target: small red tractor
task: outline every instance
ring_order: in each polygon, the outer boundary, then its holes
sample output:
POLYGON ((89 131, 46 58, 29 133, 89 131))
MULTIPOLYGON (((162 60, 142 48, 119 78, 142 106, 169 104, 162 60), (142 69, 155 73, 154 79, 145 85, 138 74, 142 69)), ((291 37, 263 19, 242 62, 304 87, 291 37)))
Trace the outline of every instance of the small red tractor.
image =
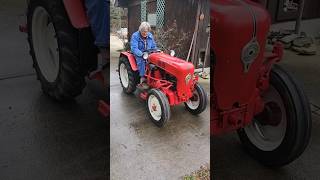
POLYGON ((191 113, 195 115, 199 114, 205 110, 207 105, 207 96, 205 91, 198 82, 198 76, 194 75, 194 65, 181 59, 174 57, 174 51, 171 51, 170 55, 164 53, 159 50, 149 50, 143 53, 143 58, 146 62, 146 75, 145 75, 149 89, 145 90, 137 87, 140 79, 136 62, 135 57, 131 52, 121 52, 118 66, 120 82, 125 93, 130 94, 137 90, 139 97, 147 101, 146 103, 150 118, 154 124, 160 127, 164 126, 167 121, 170 117, 170 106, 172 106, 184 103, 187 110, 191 113))
POLYGON ((28 33, 28 40, 30 48, 30 54, 33 60, 33 65, 37 73, 37 77, 41 83, 42 89, 49 96, 60 101, 68 100, 80 95, 86 84, 85 77, 87 76, 91 79, 98 79, 102 84, 105 94, 104 99, 99 101, 98 109, 104 117, 109 116, 108 88, 109 76, 109 64, 102 68, 98 68, 98 49, 94 44, 94 39, 86 13, 86 9, 82 0, 27 0, 28 7, 27 10, 27 20, 26 24, 20 26, 20 31, 28 33))
POLYGON ((275 43, 272 52, 266 51, 266 40, 271 21, 268 12, 258 4, 248 0, 211 0, 211 28, 212 38, 210 43, 211 47, 212 61, 211 68, 213 84, 211 82, 211 134, 215 136, 232 131, 237 131, 241 141, 248 152, 256 159, 265 165, 277 167, 285 165, 293 161, 302 154, 309 142, 311 131, 311 117, 309 104, 305 94, 297 81, 286 71, 275 63, 281 60, 283 53, 283 46, 279 43, 275 43))

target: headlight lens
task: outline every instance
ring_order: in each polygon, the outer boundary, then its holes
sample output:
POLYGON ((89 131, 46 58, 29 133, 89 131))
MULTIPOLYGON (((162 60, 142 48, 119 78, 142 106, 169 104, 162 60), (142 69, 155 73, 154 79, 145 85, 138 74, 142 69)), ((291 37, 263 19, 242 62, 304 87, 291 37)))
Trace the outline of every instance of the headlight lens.
POLYGON ((174 50, 170 50, 170 56, 174 57, 175 55, 175 51, 174 50))
POLYGON ((147 60, 149 55, 148 54, 147 52, 144 52, 142 57, 143 57, 144 60, 147 60))

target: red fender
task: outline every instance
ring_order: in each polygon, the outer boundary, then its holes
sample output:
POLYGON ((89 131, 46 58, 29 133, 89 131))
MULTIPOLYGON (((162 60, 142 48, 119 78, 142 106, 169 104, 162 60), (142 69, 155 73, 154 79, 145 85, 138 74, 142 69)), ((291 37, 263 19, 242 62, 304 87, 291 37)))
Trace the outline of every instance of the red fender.
POLYGON ((121 52, 120 57, 123 57, 124 56, 128 58, 130 64, 133 71, 137 71, 138 70, 135 58, 133 54, 129 52, 121 52))
POLYGON ((64 5, 72 25, 76 28, 79 29, 89 27, 89 24, 85 9, 84 4, 82 0, 63 0, 64 5))

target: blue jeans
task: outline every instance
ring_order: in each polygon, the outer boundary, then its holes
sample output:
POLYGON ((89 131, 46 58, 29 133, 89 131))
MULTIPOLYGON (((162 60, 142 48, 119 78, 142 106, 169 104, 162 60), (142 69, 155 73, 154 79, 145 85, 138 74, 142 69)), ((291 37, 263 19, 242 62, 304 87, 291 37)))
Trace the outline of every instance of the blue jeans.
POLYGON ((135 57, 137 64, 139 72, 139 76, 142 77, 146 76, 145 75, 145 67, 146 63, 144 59, 141 57, 139 57, 135 56, 135 57))
POLYGON ((93 33, 95 37, 95 45, 101 48, 105 48, 109 47, 109 41, 110 27, 109 29, 110 23, 109 24, 110 15, 109 10, 110 12, 110 0, 85 0, 85 5, 87 9, 87 13, 90 25, 93 33))

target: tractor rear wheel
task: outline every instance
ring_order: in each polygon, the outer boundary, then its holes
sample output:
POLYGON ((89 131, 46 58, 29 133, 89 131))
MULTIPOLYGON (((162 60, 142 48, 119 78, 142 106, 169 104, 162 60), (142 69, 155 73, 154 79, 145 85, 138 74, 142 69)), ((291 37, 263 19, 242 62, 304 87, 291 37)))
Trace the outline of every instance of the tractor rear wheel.
POLYGON ((137 83, 138 85, 139 79, 138 72, 133 71, 130 64, 128 59, 127 58, 122 56, 123 57, 120 57, 118 66, 119 76, 120 82, 124 92, 128 94, 132 94, 136 89, 137 83))
POLYGON ((163 127, 170 118, 170 106, 168 100, 166 96, 162 91, 155 89, 151 89, 149 92, 147 100, 147 106, 149 114, 150 117, 153 123, 159 127, 163 127))
POLYGON ((293 161, 300 156, 307 146, 310 139, 311 129, 311 115, 308 101, 302 89, 292 77, 283 69, 276 64, 272 69, 270 76, 270 87, 262 96, 265 103, 264 111, 256 116, 250 125, 238 131, 239 137, 247 151, 256 159, 266 166, 283 166, 293 161))
POLYGON ((71 25, 63 4, 61 0, 54 1, 50 0, 31 0, 29 3, 27 15, 28 29, 28 40, 30 47, 30 51, 33 61, 33 65, 37 73, 37 76, 41 83, 43 91, 51 97, 58 100, 66 100, 74 98, 80 94, 85 86, 85 78, 84 80, 85 73, 82 71, 80 63, 78 40, 78 30, 71 25))
POLYGON ((206 109, 207 103, 207 96, 205 91, 200 84, 196 83, 195 86, 194 92, 193 93, 193 97, 191 97, 188 101, 184 103, 186 108, 191 114, 196 115, 201 113, 206 109))

